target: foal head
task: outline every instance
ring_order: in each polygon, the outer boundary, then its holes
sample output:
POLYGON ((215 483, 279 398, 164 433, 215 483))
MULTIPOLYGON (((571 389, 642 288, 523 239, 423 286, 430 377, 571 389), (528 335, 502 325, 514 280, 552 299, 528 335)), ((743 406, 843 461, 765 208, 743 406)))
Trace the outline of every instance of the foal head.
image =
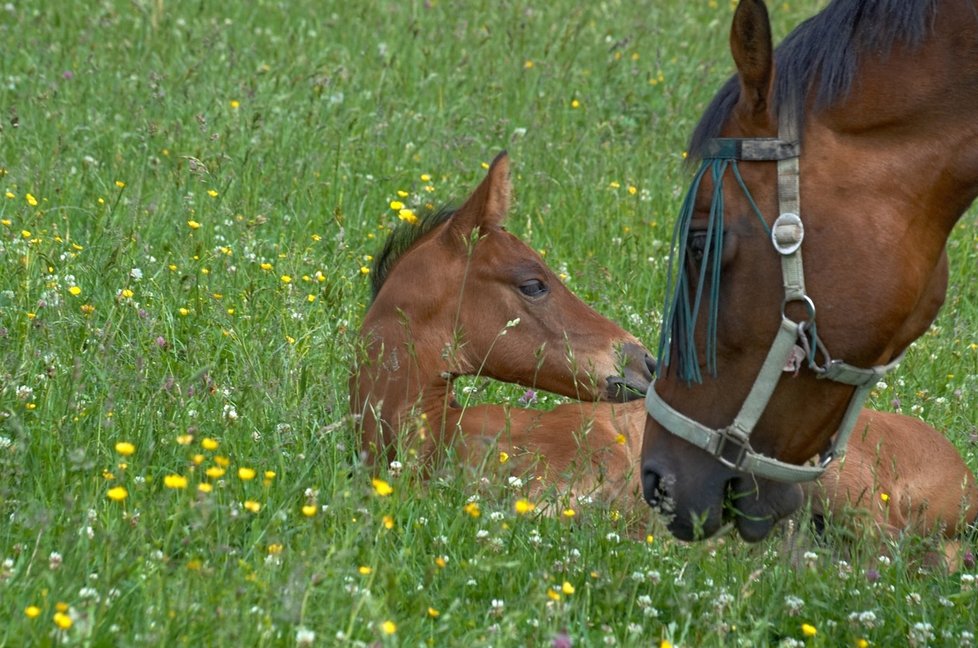
POLYGON ((510 201, 509 160, 504 152, 493 161, 485 178, 459 209, 427 218, 405 241, 396 233, 376 262, 373 299, 362 328, 367 360, 359 369, 359 402, 353 402, 355 412, 363 414, 365 427, 378 423, 394 429, 398 425, 396 409, 405 403, 423 411, 444 407, 446 389, 457 375, 479 375, 554 392, 583 400, 629 400, 645 394, 655 363, 637 339, 574 296, 534 250, 503 228, 510 201), (379 416, 367 414, 382 405, 379 416))

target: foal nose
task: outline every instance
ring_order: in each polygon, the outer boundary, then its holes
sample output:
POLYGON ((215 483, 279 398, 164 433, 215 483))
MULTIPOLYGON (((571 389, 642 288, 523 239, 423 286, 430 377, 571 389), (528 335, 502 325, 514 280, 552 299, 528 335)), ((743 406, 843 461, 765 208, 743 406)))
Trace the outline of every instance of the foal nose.
POLYGON ((656 368, 656 361, 642 345, 631 342, 622 344, 619 352, 620 376, 612 376, 607 379, 608 385, 608 396, 609 400, 624 401, 632 400, 644 397, 653 379, 656 368))

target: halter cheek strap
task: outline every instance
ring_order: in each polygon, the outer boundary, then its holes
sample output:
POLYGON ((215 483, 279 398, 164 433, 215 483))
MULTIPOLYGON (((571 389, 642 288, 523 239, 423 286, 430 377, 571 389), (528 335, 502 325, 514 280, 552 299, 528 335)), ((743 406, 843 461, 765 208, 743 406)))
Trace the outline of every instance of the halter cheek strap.
MULTIPOLYGON (((874 385, 900 362, 902 355, 889 363, 865 369, 832 359, 815 328, 815 303, 806 293, 802 259, 803 225, 800 215, 799 176, 800 148, 797 133, 797 122, 793 110, 782 110, 779 121, 779 138, 714 139, 706 146, 705 160, 725 159, 730 160, 777 161, 778 177, 779 215, 770 229, 772 245, 781 257, 784 297, 781 323, 768 353, 745 401, 731 424, 724 428, 711 428, 679 412, 660 397, 653 383, 646 395, 646 409, 650 416, 671 433, 710 453, 726 466, 761 477, 784 482, 802 482, 817 479, 833 459, 842 456, 864 403, 874 385), (751 446, 750 435, 765 410, 786 366, 792 359, 799 360, 798 354, 807 360, 807 366, 821 378, 856 387, 831 446, 818 465, 794 465, 756 452, 751 446), (797 323, 786 316, 786 306, 793 301, 802 302, 809 318, 797 323), (824 359, 821 365, 815 359, 819 352, 824 359)), ((734 172, 742 189, 760 218, 760 214, 734 164, 734 172)))

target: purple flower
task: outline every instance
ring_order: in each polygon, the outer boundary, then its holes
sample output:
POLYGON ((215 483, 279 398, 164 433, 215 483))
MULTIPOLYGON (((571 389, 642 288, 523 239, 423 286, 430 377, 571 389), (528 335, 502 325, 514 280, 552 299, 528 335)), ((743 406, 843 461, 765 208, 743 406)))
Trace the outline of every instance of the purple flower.
POLYGON ((554 636, 552 644, 552 648, 572 648, 572 643, 571 639, 566 631, 560 631, 554 636))
POLYGON ((531 389, 527 389, 525 393, 520 397, 519 401, 521 405, 527 406, 532 404, 536 402, 537 398, 537 393, 531 389))
POLYGON ((964 553, 963 559, 963 566, 969 569, 973 569, 976 565, 976 558, 974 553, 970 549, 964 553))
POLYGON ((63 79, 67 80, 71 80, 74 78, 74 74, 71 70, 67 70, 63 72, 63 79))
POLYGON ((880 577, 880 573, 874 568, 866 569, 866 577, 867 581, 871 583, 875 583, 879 581, 880 577))

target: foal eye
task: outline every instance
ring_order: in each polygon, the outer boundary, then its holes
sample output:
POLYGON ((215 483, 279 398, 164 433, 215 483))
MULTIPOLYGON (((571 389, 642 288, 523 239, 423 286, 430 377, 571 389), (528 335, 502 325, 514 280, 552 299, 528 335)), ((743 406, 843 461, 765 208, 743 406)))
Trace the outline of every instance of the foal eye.
POLYGON ((545 295, 550 290, 543 281, 536 279, 531 279, 520 284, 519 289, 522 294, 528 297, 535 298, 545 295))

